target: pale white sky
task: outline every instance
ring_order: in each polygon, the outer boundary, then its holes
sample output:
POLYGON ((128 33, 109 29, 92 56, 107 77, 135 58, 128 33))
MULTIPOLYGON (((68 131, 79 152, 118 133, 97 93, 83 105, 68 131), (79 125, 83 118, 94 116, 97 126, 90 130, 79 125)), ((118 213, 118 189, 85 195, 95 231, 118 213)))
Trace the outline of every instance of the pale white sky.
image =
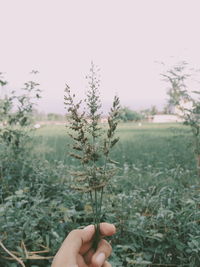
POLYGON ((200 39, 199 35, 200 15, 200 0, 16 0, 0 0, 0 8, 1 12, 0 19, 0 72, 4 72, 6 77, 10 82, 10 87, 19 86, 27 79, 27 75, 33 68, 40 71, 38 78, 43 90, 43 98, 40 102, 39 109, 48 112, 64 112, 63 98, 65 83, 67 82, 79 97, 83 96, 86 86, 85 76, 88 72, 91 60, 101 68, 101 92, 104 104, 106 108, 117 91, 122 104, 136 109, 149 107, 154 104, 160 107, 166 102, 166 86, 161 80, 159 74, 164 69, 154 61, 163 61, 169 64, 178 60, 186 60, 194 67, 200 68, 200 39))

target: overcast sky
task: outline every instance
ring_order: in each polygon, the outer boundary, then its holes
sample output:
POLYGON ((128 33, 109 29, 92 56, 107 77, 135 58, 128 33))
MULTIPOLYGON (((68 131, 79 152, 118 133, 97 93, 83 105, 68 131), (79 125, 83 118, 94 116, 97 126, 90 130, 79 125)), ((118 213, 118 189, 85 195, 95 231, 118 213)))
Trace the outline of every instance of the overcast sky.
POLYGON ((85 76, 89 71, 91 60, 101 68, 101 93, 103 102, 106 108, 116 92, 120 98, 122 105, 137 109, 145 108, 154 105, 161 107, 166 101, 166 84, 162 82, 159 74, 163 71, 162 66, 155 61, 163 61, 170 64, 180 60, 186 60, 194 67, 200 68, 200 39, 199 35, 200 17, 200 0, 194 0, 16 0, 0 0, 1 13, 0 18, 0 70, 10 83, 10 87, 18 87, 29 78, 27 74, 33 69, 37 69, 40 73, 38 79, 43 90, 43 98, 40 102, 39 109, 46 112, 64 112, 63 98, 65 83, 69 85, 79 97, 83 97, 86 86, 85 76))

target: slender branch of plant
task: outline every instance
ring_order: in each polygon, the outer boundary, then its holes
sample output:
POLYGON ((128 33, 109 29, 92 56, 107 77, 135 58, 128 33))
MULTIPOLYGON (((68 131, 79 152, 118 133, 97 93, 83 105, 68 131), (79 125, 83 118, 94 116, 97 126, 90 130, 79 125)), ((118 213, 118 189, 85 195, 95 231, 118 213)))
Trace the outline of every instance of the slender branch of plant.
POLYGON ((79 182, 78 186, 76 185, 72 188, 89 193, 91 205, 93 213, 93 219, 96 231, 93 243, 93 248, 96 249, 100 238, 100 231, 99 227, 101 219, 104 188, 112 176, 114 176, 116 172, 116 162, 111 159, 109 154, 111 150, 119 140, 115 135, 118 123, 120 106, 119 102, 119 98, 115 95, 108 117, 108 127, 107 131, 104 131, 102 125, 100 124, 101 114, 100 110, 101 108, 101 104, 99 90, 100 82, 96 66, 92 62, 91 66, 90 73, 86 78, 88 82, 89 88, 86 94, 86 98, 84 102, 86 107, 82 108, 83 101, 75 102, 75 94, 72 95, 69 86, 66 84, 65 95, 65 103, 68 112, 67 117, 68 122, 67 126, 69 135, 73 141, 71 146, 72 152, 70 152, 70 156, 80 161, 82 169, 72 173, 73 176, 76 182, 79 182))

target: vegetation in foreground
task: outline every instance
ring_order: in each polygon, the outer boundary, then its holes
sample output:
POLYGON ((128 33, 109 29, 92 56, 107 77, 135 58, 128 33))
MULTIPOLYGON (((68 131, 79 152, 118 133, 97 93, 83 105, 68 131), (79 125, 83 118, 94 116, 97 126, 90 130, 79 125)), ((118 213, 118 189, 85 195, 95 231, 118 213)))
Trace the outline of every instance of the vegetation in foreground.
MULTIPOLYGON (((115 176, 113 185, 108 186, 102 210, 104 220, 115 223, 118 229, 117 234, 112 240, 113 249, 112 266, 198 266, 200 262, 199 254, 200 242, 200 214, 199 205, 200 201, 199 186, 199 180, 196 173, 195 162, 191 142, 191 135, 188 128, 178 125, 163 125, 147 124, 140 127, 135 124, 121 124, 117 133, 120 137, 120 141, 113 150, 112 158, 119 162, 120 171, 118 176, 115 176)), ((3 155, 1 150, 1 179, 2 185, 0 211, 1 239, 2 244, 19 258, 23 259, 25 266, 50 266, 51 258, 69 231, 82 225, 86 225, 92 222, 92 209, 89 203, 89 198, 71 189, 72 179, 70 172, 77 169, 78 162, 65 154, 67 143, 64 126, 48 126, 37 130, 34 134, 34 139, 30 148, 30 144, 17 157, 7 148, 3 155), (13 177, 18 177, 14 186, 13 177), (34 260, 37 256, 40 259, 34 260), (83 213, 88 215, 83 217, 83 213)), ((0 266, 11 267, 21 266, 15 261, 11 261, 11 256, 1 247, 0 266)))
MULTIPOLYGON (((192 143, 192 135, 189 129, 178 124, 174 125, 155 125, 149 124, 138 126, 134 124, 121 124, 117 133, 121 140, 114 148, 111 153, 111 158, 118 162, 119 174, 114 176, 113 184, 108 183, 104 196, 104 204, 101 209, 103 220, 115 223, 118 230, 112 241, 113 249, 113 256, 111 260, 114 266, 198 266, 200 262, 200 212, 199 208, 200 198, 199 193, 200 189, 192 143)), ((84 226, 93 222, 92 206, 88 194, 84 195, 73 190, 74 181, 71 173, 79 170, 79 164, 76 158, 70 158, 66 151, 68 142, 64 127, 45 127, 31 132, 31 117, 33 110, 32 94, 39 98, 38 83, 28 81, 25 85, 25 93, 16 97, 14 92, 0 101, 1 126, 0 131, 0 180, 1 184, 0 197, 0 266, 10 267, 25 266, 39 267, 50 266, 52 258, 68 232, 75 228, 84 226), (19 101, 17 112, 13 112, 14 101, 19 101)), ((4 87, 5 82, 1 83, 4 87)))

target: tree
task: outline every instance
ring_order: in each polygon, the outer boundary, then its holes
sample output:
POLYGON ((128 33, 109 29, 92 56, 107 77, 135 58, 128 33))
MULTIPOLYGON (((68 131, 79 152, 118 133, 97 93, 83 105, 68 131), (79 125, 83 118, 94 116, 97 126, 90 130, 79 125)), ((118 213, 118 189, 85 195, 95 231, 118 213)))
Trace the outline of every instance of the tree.
POLYGON ((63 121, 64 120, 64 116, 60 114, 54 113, 48 113, 47 116, 47 120, 52 121, 63 121))
POLYGON ((1 87, 5 86, 7 83, 8 82, 4 79, 3 74, 4 73, 0 72, 0 83, 1 87))
POLYGON ((197 164, 198 174, 200 178, 200 101, 199 94, 200 96, 200 91, 192 91, 188 89, 186 83, 191 74, 186 73, 187 62, 181 62, 167 71, 167 72, 161 75, 165 78, 164 79, 170 86, 168 89, 169 100, 167 104, 176 106, 181 113, 179 113, 184 120, 184 124, 190 126, 192 132, 194 143, 194 152, 196 156, 197 160, 197 164))
POLYGON ((33 120, 32 119, 33 108, 35 104, 35 100, 39 98, 40 89, 38 88, 39 84, 33 81, 29 81, 25 83, 22 89, 20 95, 13 91, 7 93, 4 89, 7 83, 1 76, 1 81, 0 110, 0 182, 1 186, 0 195, 0 205, 6 197, 10 194, 14 192, 21 182, 21 179, 24 168, 24 163, 27 158, 29 158, 30 152, 30 134, 33 129, 32 124, 33 120))
POLYGON ((155 115, 158 113, 157 107, 154 105, 153 105, 150 110, 150 115, 154 116, 155 115))
POLYGON ((125 107, 120 109, 120 113, 119 117, 121 120, 125 122, 130 121, 139 121, 145 118, 144 117, 142 114, 132 110, 130 109, 131 108, 125 107))

